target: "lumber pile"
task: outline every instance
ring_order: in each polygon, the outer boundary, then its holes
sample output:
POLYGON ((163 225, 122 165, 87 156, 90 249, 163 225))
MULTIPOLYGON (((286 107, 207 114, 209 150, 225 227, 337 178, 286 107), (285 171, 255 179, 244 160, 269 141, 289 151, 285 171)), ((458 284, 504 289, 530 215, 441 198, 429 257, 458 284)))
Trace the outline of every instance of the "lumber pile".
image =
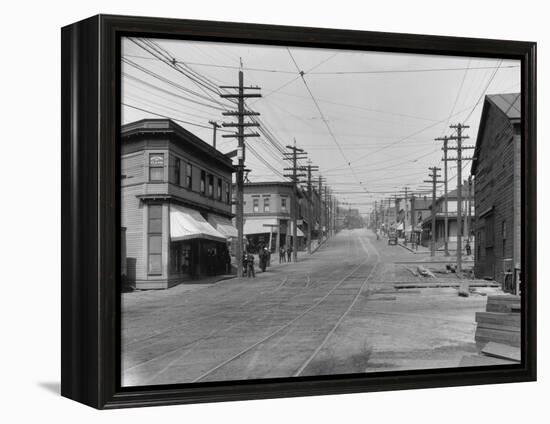
POLYGON ((475 341, 481 354, 477 355, 464 356, 461 361, 459 366, 477 366, 492 365, 517 364, 521 362, 521 332, 520 297, 512 295, 494 295, 488 297, 486 311, 476 313, 476 318, 477 326, 475 336, 475 341))
POLYGON ((476 342, 479 348, 483 348, 486 345, 491 342, 514 347, 519 348, 521 341, 520 327, 521 323, 520 318, 520 300, 519 296, 509 295, 495 295, 488 297, 486 312, 480 312, 476 313, 476 317, 477 327, 475 337, 476 342))
POLYGON ((477 326, 475 336, 475 340, 481 354, 476 356, 469 356, 462 359, 460 366, 474 366, 489 365, 516 364, 521 361, 521 353, 520 349, 521 341, 521 329, 520 300, 519 296, 507 295, 488 296, 486 312, 480 312, 476 313, 476 318, 477 326))

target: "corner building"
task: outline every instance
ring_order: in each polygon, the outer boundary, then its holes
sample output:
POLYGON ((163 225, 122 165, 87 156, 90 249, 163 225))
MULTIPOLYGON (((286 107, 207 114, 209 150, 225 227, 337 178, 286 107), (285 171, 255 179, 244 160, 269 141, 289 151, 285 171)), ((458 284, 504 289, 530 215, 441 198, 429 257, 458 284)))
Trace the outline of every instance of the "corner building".
POLYGON ((183 282, 223 274, 230 272, 230 257, 231 245, 237 233, 231 222, 231 180, 234 170, 231 159, 173 121, 166 119, 145 119, 122 126, 121 155, 121 226, 125 228, 125 239, 121 244, 126 246, 126 281, 129 286, 136 289, 164 289, 183 282))

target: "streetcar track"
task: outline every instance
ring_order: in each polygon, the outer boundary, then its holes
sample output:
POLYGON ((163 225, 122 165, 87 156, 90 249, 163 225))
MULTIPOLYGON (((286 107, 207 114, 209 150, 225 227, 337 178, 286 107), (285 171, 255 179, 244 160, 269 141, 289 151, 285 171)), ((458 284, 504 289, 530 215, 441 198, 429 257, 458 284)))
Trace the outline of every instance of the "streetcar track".
MULTIPOLYGON (((353 269, 352 271, 343 278, 328 292, 319 300, 302 313, 273 332, 229 358, 195 378, 192 382, 197 382, 205 378, 226 365, 234 361, 280 333, 305 316, 321 304, 343 284, 359 269, 367 263, 369 258, 369 252, 367 250, 367 258, 353 269)), ((349 247, 351 250, 351 239, 349 242, 349 247)), ((357 296, 354 299, 354 301, 360 292, 363 286, 361 288, 358 292, 357 296)), ((371 271, 370 275, 374 269, 374 266, 371 271)))
MULTIPOLYGON (((214 332, 207 336, 196 339, 154 357, 125 368, 125 372, 133 370, 144 365, 163 358, 183 349, 194 348, 196 344, 210 339, 230 329, 247 322, 244 320, 214 332)), ((156 337, 160 337, 179 328, 179 326, 175 325, 166 330, 138 340, 135 340, 124 346, 128 347, 136 343, 146 341, 156 337)), ((310 310, 325 299, 342 284, 344 283, 348 276, 346 276, 335 286, 311 307, 304 313, 295 318, 291 323, 303 316, 310 310)), ((269 310, 266 314, 271 314, 276 311, 280 311, 282 304, 292 299, 297 294, 289 294, 288 298, 284 297, 279 301, 273 302, 276 307, 269 310)), ((192 322, 186 327, 190 327, 198 322, 216 317, 222 315, 227 312, 222 311, 207 317, 203 317, 192 322)), ((244 302, 237 307, 240 308, 261 298, 265 293, 263 292, 257 296, 244 302)), ((368 258, 348 274, 349 277, 366 262, 368 258)), ((327 280, 325 281, 319 280, 316 282, 328 284, 333 282, 333 280, 327 280)), ((301 308, 302 306, 298 304, 293 309, 301 308)), ((285 284, 288 280, 288 276, 285 280, 285 284)), ((352 249, 349 245, 347 249, 352 249)), ((315 288, 319 286, 309 286, 315 288)), ((347 244, 351 245, 351 241, 347 244)), ((158 342, 163 343, 162 340, 158 342)), ((305 287, 300 288, 305 289, 305 287)))

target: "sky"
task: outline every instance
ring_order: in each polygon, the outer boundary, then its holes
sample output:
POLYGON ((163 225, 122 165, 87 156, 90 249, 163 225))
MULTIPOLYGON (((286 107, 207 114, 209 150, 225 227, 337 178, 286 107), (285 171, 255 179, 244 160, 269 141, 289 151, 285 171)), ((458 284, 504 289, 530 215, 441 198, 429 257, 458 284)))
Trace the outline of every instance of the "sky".
MULTIPOLYGON (((259 114, 260 136, 248 138, 246 160, 250 181, 285 181, 283 168, 290 166, 282 159, 284 146, 293 144, 305 150, 312 165, 316 165, 340 203, 368 214, 376 201, 388 198, 408 187, 408 191, 424 195, 431 187, 425 183, 432 165, 443 168, 441 142, 434 138, 455 134, 449 125, 460 123, 471 126, 463 132, 470 138, 462 144, 475 145, 484 96, 488 94, 520 92, 520 62, 509 60, 304 48, 172 40, 124 38, 122 42, 122 124, 145 118, 170 118, 208 143, 212 143, 213 130, 209 121, 230 122, 232 118, 221 115, 224 110, 236 110, 235 105, 218 94, 230 92, 219 85, 237 86, 239 67, 243 69, 245 85, 259 86, 262 97, 247 99, 247 107, 259 114)), ((217 133, 217 148, 224 153, 236 149, 237 139, 220 137, 232 131, 223 127, 217 133)), ((449 162, 449 190, 456 187, 456 163, 449 162)), ((464 162, 463 178, 469 174, 470 161, 464 162)), ((444 186, 438 186, 438 195, 444 186)))

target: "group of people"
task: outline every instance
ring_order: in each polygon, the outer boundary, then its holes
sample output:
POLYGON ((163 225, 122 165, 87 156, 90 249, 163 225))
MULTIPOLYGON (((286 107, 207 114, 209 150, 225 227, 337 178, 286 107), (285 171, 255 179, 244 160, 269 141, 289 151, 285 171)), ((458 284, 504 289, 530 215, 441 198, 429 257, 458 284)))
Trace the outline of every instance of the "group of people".
POLYGON ((292 256, 293 250, 292 246, 285 247, 284 245, 280 247, 279 252, 279 263, 290 262, 292 262, 292 256))
POLYGON ((224 245, 224 246, 211 247, 207 248, 205 252, 205 256, 206 274, 210 276, 222 274, 227 274, 231 272, 231 257, 229 251, 228 246, 224 245))
MULTIPOLYGON (((251 251, 243 253, 242 261, 243 271, 243 276, 246 276, 250 278, 255 278, 255 258, 251 251)), ((265 272, 268 266, 270 266, 270 261, 271 253, 269 249, 265 246, 261 246, 258 253, 259 261, 259 266, 262 272, 265 272)))

